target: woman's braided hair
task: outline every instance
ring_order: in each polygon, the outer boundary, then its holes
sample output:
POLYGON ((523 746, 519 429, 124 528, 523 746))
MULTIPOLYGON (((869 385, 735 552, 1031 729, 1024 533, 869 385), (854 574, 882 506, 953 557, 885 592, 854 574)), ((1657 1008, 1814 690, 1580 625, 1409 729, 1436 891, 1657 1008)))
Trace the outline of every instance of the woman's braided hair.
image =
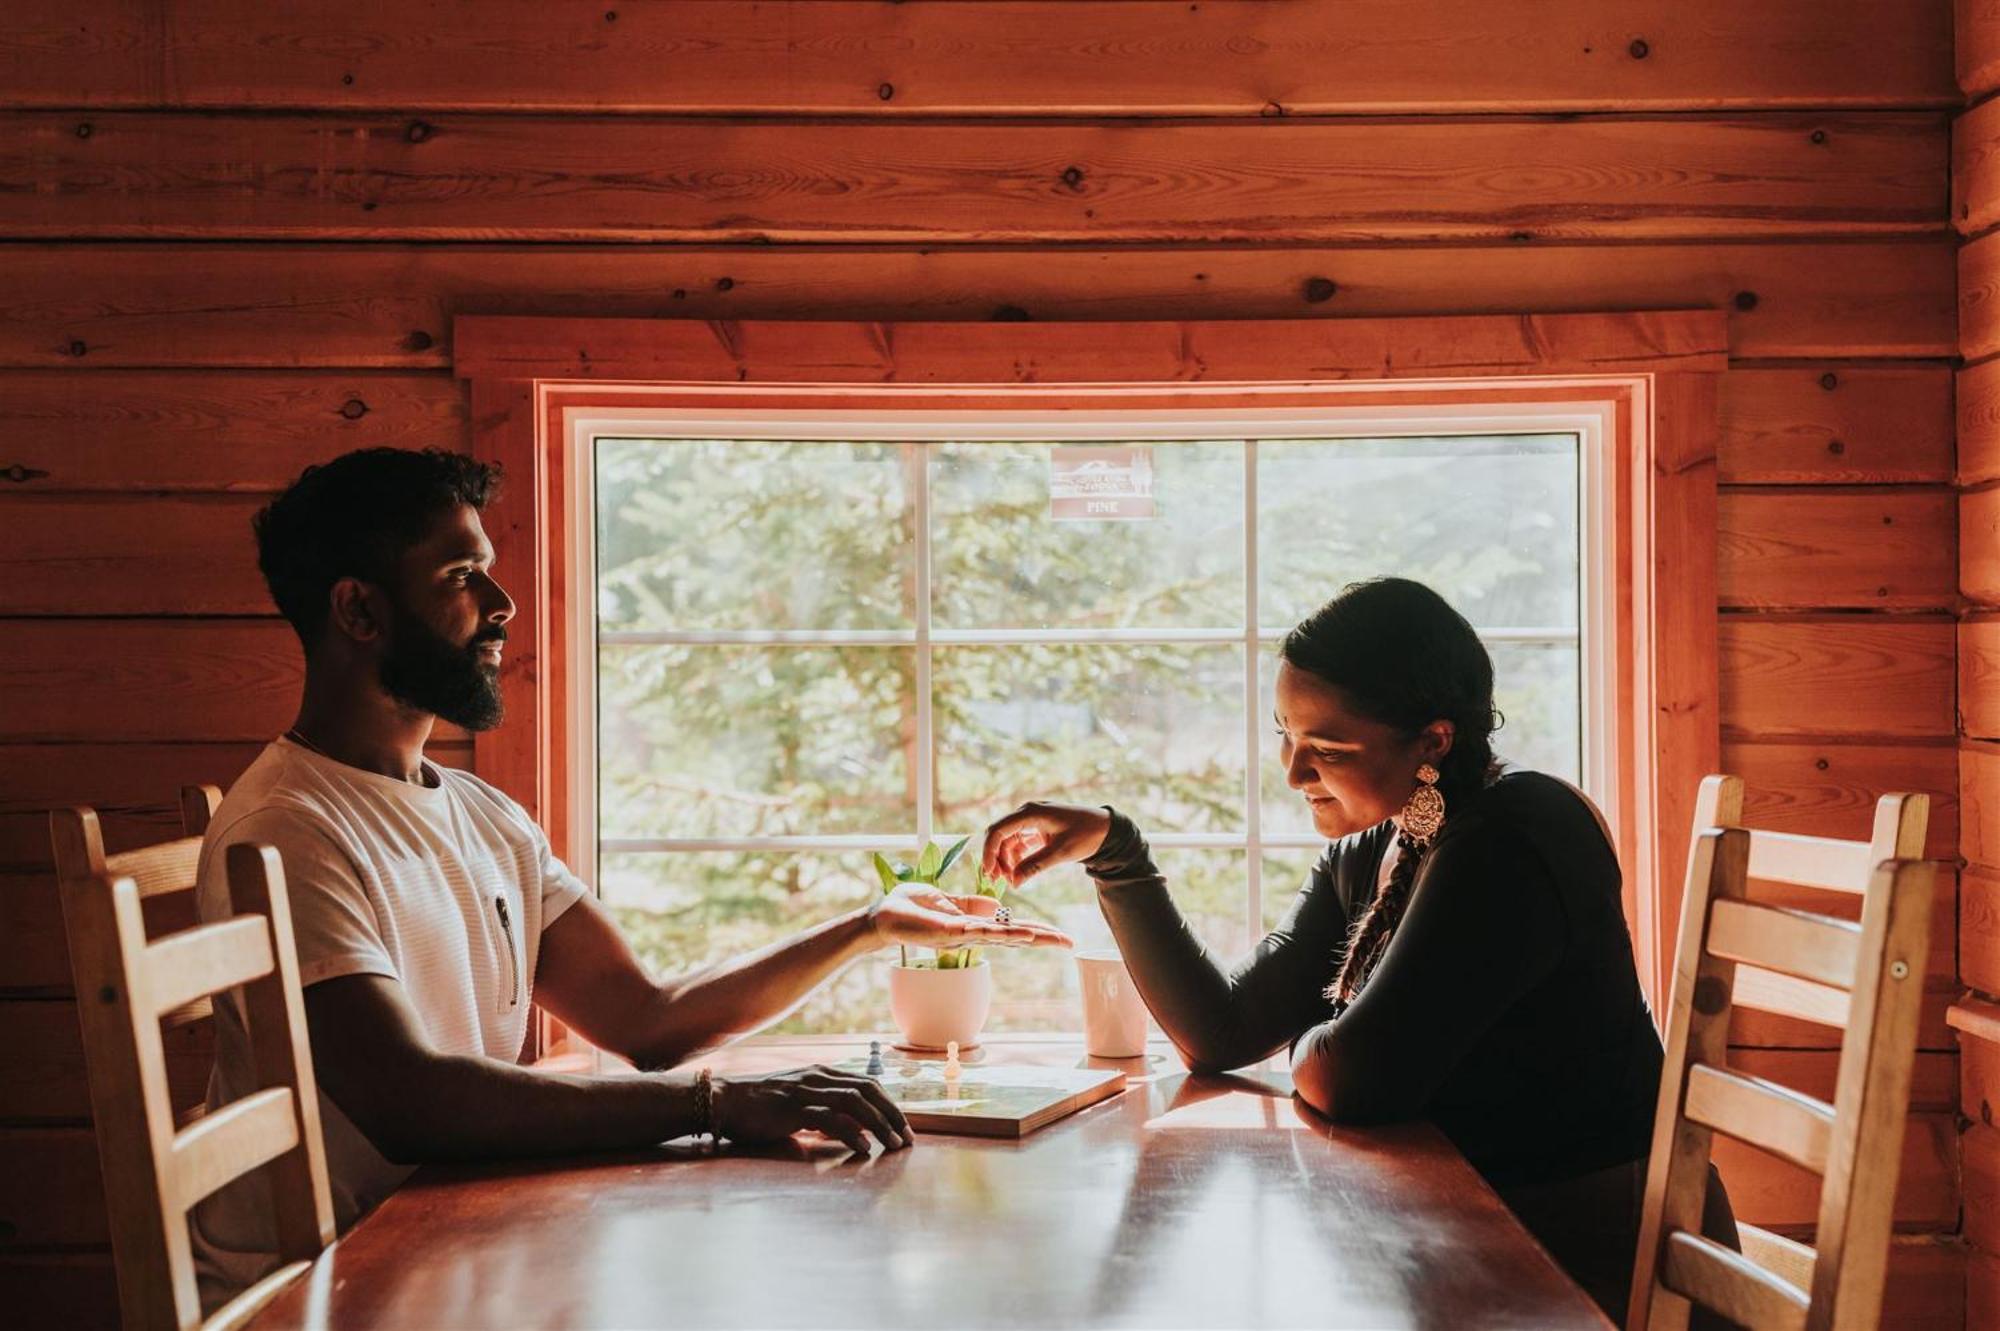
MULTIPOLYGON (((1455 728, 1451 749, 1438 763, 1438 787, 1448 811, 1491 781, 1494 764, 1490 735, 1501 723, 1493 702, 1493 667, 1484 645, 1466 619, 1427 586, 1407 578, 1384 577, 1351 584, 1290 631, 1280 647, 1283 661, 1337 688, 1350 710, 1414 736, 1433 721, 1446 720, 1455 728)), ((1426 850, 1398 832, 1400 855, 1391 875, 1350 930, 1337 975, 1324 993, 1343 1010, 1362 989, 1387 947, 1407 907, 1426 850)))

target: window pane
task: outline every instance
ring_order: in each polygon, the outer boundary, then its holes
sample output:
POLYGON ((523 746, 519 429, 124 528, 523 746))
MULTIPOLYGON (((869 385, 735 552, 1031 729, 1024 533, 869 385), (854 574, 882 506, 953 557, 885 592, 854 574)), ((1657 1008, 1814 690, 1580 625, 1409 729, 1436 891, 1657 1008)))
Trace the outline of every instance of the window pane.
MULTIPOLYGON (((743 954, 871 901, 878 890, 864 853, 679 853, 667 854, 605 854, 600 859, 601 895, 621 930, 651 971, 662 977, 743 954)), ((880 963, 870 960, 851 968, 815 990, 801 1007, 771 1029, 785 1034, 880 1030, 889 1027, 886 984, 880 963)))
MULTIPOLYGON (((1262 931, 1267 933, 1276 928, 1298 898, 1323 847, 1274 849, 1265 852, 1261 858, 1262 931)), ((1324 980, 1329 981, 1334 977, 1329 953, 1324 980)))
POLYGON ((1113 804, 1156 831, 1238 830, 1243 824, 1242 647, 1230 645, 1013 646, 935 648, 933 690, 938 745, 936 826, 973 831, 1027 799, 1113 804))
POLYGON ((1266 441, 1258 447, 1260 623, 1290 627, 1353 580, 1388 574, 1412 577, 1432 587, 1477 626, 1575 626, 1578 621, 1578 440, 1573 434, 1432 438, 1266 441))
POLYGON ((1151 449, 1157 517, 1135 520, 1056 521, 1050 517, 1050 443, 950 443, 939 446, 932 463, 933 592, 935 625, 948 628, 1051 627, 1172 627, 1241 625, 1244 616, 1242 446, 1238 441, 1138 444, 1151 449))
POLYGON ((600 625, 604 630, 721 629, 899 629, 913 624, 915 518, 904 480, 920 446, 885 443, 651 439, 600 439, 596 449, 600 625))
POLYGON ((600 646, 599 705, 600 831, 607 838, 835 834, 915 827, 915 808, 905 746, 914 743, 914 653, 905 647, 617 646, 600 646))

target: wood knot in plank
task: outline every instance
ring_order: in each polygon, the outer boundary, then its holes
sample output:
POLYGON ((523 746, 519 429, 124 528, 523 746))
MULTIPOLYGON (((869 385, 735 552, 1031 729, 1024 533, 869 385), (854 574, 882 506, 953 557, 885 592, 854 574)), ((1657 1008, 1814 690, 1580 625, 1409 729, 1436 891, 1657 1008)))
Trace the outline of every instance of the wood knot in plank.
POLYGON ((1027 322, 1032 321, 1033 317, 1026 309, 1015 305, 1002 305, 995 308, 990 317, 991 321, 1000 322, 1027 322))
POLYGON ((403 339, 403 345, 406 350, 413 352, 421 352, 431 349, 434 344, 434 337, 429 333, 422 330, 413 330, 403 339))
POLYGON ((0 471, 0 478, 16 483, 25 483, 29 481, 46 478, 49 474, 47 471, 28 467, 22 464, 14 464, 0 471))
POLYGON ((877 86, 876 93, 878 99, 885 102, 893 99, 895 92, 894 84, 884 81, 877 86))
POLYGON ((1704 1015, 1712 1016, 1722 1011, 1728 1002, 1729 994, 1728 986, 1717 976, 1705 976, 1697 982, 1692 998, 1692 1004, 1695 1010, 1704 1015))
POLYGON ((86 342, 81 339, 72 339, 65 349, 65 353, 71 357, 80 358, 87 354, 88 348, 86 342))
POLYGON ((1755 291, 1744 290, 1736 293, 1733 299, 1733 304, 1738 311, 1748 312, 1754 310, 1759 305, 1759 296, 1755 291))
POLYGON ((1839 383, 1838 376, 1834 373, 1828 372, 1821 375, 1818 381, 1819 385, 1823 390, 1831 391, 1837 388, 1839 383))
POLYGON ((357 397, 351 397, 342 404, 339 410, 342 417, 348 420, 358 420, 367 414, 369 408, 365 401, 357 397))
POLYGON ((94 134, 94 125, 90 122, 81 122, 75 126, 74 133, 76 138, 83 140, 89 139, 94 134))
POLYGON ((1650 45, 1645 39, 1639 38, 1632 41, 1628 47, 1628 52, 1633 59, 1644 60, 1650 55, 1650 45))
POLYGON ((1332 298, 1338 292, 1338 285, 1334 280, 1321 276, 1315 276, 1307 279, 1302 285, 1302 296, 1307 303, 1322 303, 1332 298))
POLYGON ((433 125, 421 120, 415 120, 410 122, 406 128, 404 137, 409 144, 420 144, 426 142, 434 133, 433 125))
POLYGON ((1064 185, 1074 191, 1080 191, 1084 180, 1084 172, 1079 166, 1071 165, 1062 172, 1061 179, 1064 185))

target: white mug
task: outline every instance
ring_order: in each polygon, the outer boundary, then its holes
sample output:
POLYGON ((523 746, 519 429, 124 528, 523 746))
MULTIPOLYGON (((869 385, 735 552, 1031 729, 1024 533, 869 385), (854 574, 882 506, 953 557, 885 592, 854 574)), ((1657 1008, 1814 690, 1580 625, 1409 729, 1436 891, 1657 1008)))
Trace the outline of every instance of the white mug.
POLYGON ((1125 1058, 1140 1056, 1145 1052, 1148 1012, 1118 951, 1112 950, 1075 952, 1083 1006, 1083 1029, 1086 1053, 1092 1057, 1125 1058))

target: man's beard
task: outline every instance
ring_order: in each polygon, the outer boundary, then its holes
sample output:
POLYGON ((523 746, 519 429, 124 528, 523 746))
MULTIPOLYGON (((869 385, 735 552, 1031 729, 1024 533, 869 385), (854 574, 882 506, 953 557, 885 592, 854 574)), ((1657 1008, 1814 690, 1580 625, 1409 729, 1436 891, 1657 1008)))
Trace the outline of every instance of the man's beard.
POLYGON ((474 732, 490 730, 502 721, 504 709, 497 669, 480 661, 480 648, 486 642, 505 642, 505 628, 494 623, 484 627, 463 647, 455 646, 399 603, 394 605, 389 646, 378 667, 382 688, 399 702, 474 732))

